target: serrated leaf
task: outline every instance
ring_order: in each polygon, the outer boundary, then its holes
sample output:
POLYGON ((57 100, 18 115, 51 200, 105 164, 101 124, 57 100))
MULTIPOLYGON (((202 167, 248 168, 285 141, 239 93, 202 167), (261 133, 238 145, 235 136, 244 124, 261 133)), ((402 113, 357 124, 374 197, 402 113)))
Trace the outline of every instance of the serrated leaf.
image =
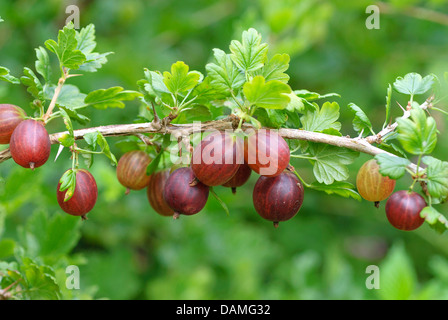
POLYGON ((125 104, 121 101, 131 101, 137 98, 142 96, 142 94, 136 91, 125 90, 121 87, 112 87, 108 89, 100 89, 92 92, 88 94, 85 98, 84 103, 88 105, 98 109, 117 108, 124 108, 125 104))
POLYGON ((248 30, 243 32, 242 37, 242 42, 235 40, 231 41, 230 48, 232 61, 234 62, 239 69, 247 73, 262 68, 266 60, 267 56, 268 46, 266 43, 262 43, 262 37, 255 29, 251 28, 248 30))
POLYGON ((28 87, 27 90, 35 99, 45 100, 45 95, 43 89, 43 87, 40 81, 32 70, 26 67, 25 67, 23 71, 24 75, 20 79, 23 84, 28 87))
POLYGON ((329 185, 336 181, 343 181, 348 179, 349 175, 349 170, 346 166, 352 163, 358 157, 359 153, 346 148, 341 148, 325 144, 321 144, 309 143, 309 151, 312 157, 313 169, 314 175, 319 183, 323 183, 329 185))
POLYGON ((44 47, 39 46, 41 47, 35 49, 36 51, 36 55, 37 59, 35 63, 35 67, 37 72, 44 78, 45 82, 49 82, 50 81, 51 71, 50 59, 48 54, 44 47))
POLYGON ((406 151, 412 154, 418 155, 421 154, 430 154, 436 146, 437 140, 437 129, 435 120, 431 117, 426 117, 425 113, 420 107, 412 108, 410 119, 398 118, 397 121, 398 125, 397 129, 398 135, 398 139, 406 151))
POLYGON ((175 123, 191 123, 194 121, 199 121, 203 122, 208 121, 213 119, 213 116, 210 110, 206 106, 202 105, 194 105, 193 107, 189 108, 182 109, 182 111, 179 116, 175 119, 175 123))
POLYGON ((263 127, 275 128, 277 129, 284 125, 288 117, 285 110, 263 109, 259 108, 261 109, 257 109, 254 115, 260 122, 263 127))
POLYGON ((238 70, 238 69, 234 64, 229 54, 227 54, 223 51, 219 49, 213 49, 216 63, 210 63, 206 65, 206 69, 209 76, 211 80, 211 84, 217 89, 223 91, 235 91, 239 89, 244 84, 245 80, 244 74, 238 70))
POLYGON ((96 45, 95 36, 95 28, 94 24, 90 24, 75 33, 75 37, 77 42, 77 46, 76 48, 86 55, 92 52, 95 48, 97 44, 96 45))
POLYGON ((300 98, 293 92, 292 92, 287 95, 290 97, 290 102, 287 104, 286 109, 288 111, 296 113, 303 113, 305 109, 304 99, 300 98))
POLYGON ((76 39, 76 32, 73 27, 73 23, 70 23, 61 30, 59 30, 58 37, 58 42, 51 40, 47 40, 45 43, 46 48, 57 55, 61 66, 63 66, 69 69, 77 69, 86 61, 86 57, 83 52, 77 49, 78 43, 76 39))
POLYGON ((420 216, 425 219, 425 221, 429 224, 431 228, 435 229, 438 233, 442 233, 448 229, 448 221, 446 217, 440 213, 434 208, 430 206, 426 206, 420 213, 420 216))
POLYGON ((178 94, 186 92, 194 88, 199 82, 203 80, 203 76, 200 72, 196 71, 189 71, 189 66, 182 61, 179 61, 171 65, 171 72, 163 72, 163 81, 166 86, 170 92, 177 95, 178 94))
POLYGON ((426 156, 422 158, 423 163, 427 165, 426 172, 426 177, 427 189, 429 193, 432 197, 439 198, 446 198, 448 195, 448 162, 440 160, 430 156, 426 156))
POLYGON ((289 93, 291 93, 291 89, 288 85, 276 80, 267 81, 261 76, 256 76, 250 82, 246 82, 243 87, 243 91, 246 98, 252 105, 256 105, 258 107, 269 109, 285 109, 290 101, 289 93))
POLYGON ((276 54, 260 69, 256 71, 255 75, 262 75, 266 81, 275 80, 280 81, 287 84, 290 78, 289 75, 284 72, 289 69, 290 56, 287 54, 276 54))
POLYGON ((95 34, 95 27, 93 24, 89 24, 89 25, 83 28, 78 32, 76 32, 77 48, 79 50, 84 54, 86 58, 84 63, 80 66, 78 70, 82 71, 91 72, 95 72, 103 66, 107 61, 107 56, 113 52, 109 52, 101 54, 93 51, 96 47, 95 34))
POLYGON ((357 192, 354 185, 350 183, 346 182, 342 182, 338 181, 333 183, 329 185, 317 182, 313 182, 309 187, 315 190, 320 191, 326 192, 328 194, 335 194, 341 196, 345 198, 350 198, 350 197, 359 201, 361 201, 361 197, 357 192))
POLYGON ((207 76, 200 84, 195 87, 190 96, 195 99, 195 103, 199 104, 203 103, 204 104, 210 104, 210 100, 211 101, 223 99, 227 96, 223 92, 217 89, 216 86, 212 85, 210 76, 207 76))
POLYGON ((416 73, 409 73, 402 77, 398 77, 393 85, 395 90, 401 93, 410 95, 412 96, 425 93, 431 89, 434 83, 434 75, 429 75, 423 78, 420 74, 416 73))
POLYGON ((4 67, 0 67, 0 80, 14 84, 20 84, 20 80, 17 78, 11 75, 10 74, 10 70, 4 67))
POLYGON ((23 275, 26 288, 25 293, 31 300, 45 300, 49 299, 52 300, 60 299, 61 295, 60 289, 57 283, 53 269, 47 266, 38 266, 35 262, 28 258, 25 258, 22 265, 20 267, 21 274, 23 275))
POLYGON ((383 176, 387 176, 392 179, 397 180, 404 175, 406 171, 406 167, 412 163, 408 160, 400 157, 393 156, 385 153, 380 153, 374 157, 377 161, 377 162, 380 167, 379 171, 383 176))
POLYGON ((353 121, 353 129, 359 133, 362 132, 368 133, 366 132, 373 132, 371 123, 367 116, 364 112, 360 107, 353 103, 349 103, 348 107, 355 115, 353 121))
MULTIPOLYGON (((85 107, 86 105, 84 101, 87 95, 80 92, 79 88, 77 86, 69 84, 65 84, 61 89, 55 104, 59 107, 65 107, 69 109, 73 110, 85 107)), ((47 100, 51 100, 54 94, 56 87, 55 85, 47 85, 44 89, 44 98, 47 100)))
POLYGON ((301 118, 303 129, 308 131, 319 132, 325 129, 333 128, 337 130, 341 130, 341 124, 337 121, 339 117, 339 105, 335 102, 325 102, 320 109, 311 110, 307 109, 304 114, 301 118))

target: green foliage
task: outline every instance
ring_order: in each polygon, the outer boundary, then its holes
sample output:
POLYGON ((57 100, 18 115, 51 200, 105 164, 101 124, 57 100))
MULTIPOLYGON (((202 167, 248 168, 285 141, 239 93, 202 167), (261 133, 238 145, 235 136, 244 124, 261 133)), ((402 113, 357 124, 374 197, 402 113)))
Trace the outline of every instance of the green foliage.
MULTIPOLYGON (((0 26, 5 67, 0 67, 0 97, 5 101, 35 108, 35 117, 42 117, 58 86, 58 78, 65 79, 47 126, 50 132, 69 131, 61 139, 58 162, 30 173, 5 162, 0 167, 0 288, 11 286, 10 292, 15 299, 85 299, 96 298, 129 299, 410 299, 446 299, 448 295, 446 236, 433 233, 429 226, 443 233, 448 227, 443 203, 447 193, 446 152, 443 126, 435 127, 435 121, 443 120, 436 111, 444 112, 443 73, 447 69, 442 28, 436 23, 398 15, 381 14, 381 30, 367 31, 364 27, 365 2, 304 0, 281 2, 272 0, 250 3, 188 1, 177 4, 169 0, 161 6, 138 1, 96 1, 83 8, 83 18, 96 22, 76 31, 71 24, 59 32, 57 41, 41 39, 56 33, 54 20, 63 21, 64 5, 43 0, 24 10, 20 2, 1 2, 0 26), (83 141, 74 139, 74 131, 87 124, 92 127, 109 124, 153 121, 153 105, 159 117, 174 116, 173 124, 220 119, 232 112, 258 127, 300 129, 340 136, 353 133, 363 138, 395 121, 400 105, 411 104, 411 118, 399 120, 398 132, 387 135, 377 146, 399 156, 376 155, 382 174, 398 179, 397 188, 409 188, 407 173, 415 180, 414 190, 422 184, 428 205, 421 213, 428 223, 414 233, 400 233, 388 227, 380 211, 360 199, 352 180, 363 159, 349 149, 291 140, 292 163, 305 181, 306 201, 298 216, 275 231, 253 215, 251 187, 256 177, 234 195, 219 186, 214 189, 229 210, 227 217, 219 201, 210 200, 199 219, 183 219, 174 223, 156 215, 147 203, 145 191, 124 196, 111 163, 116 163, 115 154, 137 149, 145 150, 153 157, 149 172, 171 166, 170 152, 177 143, 164 143, 166 137, 147 135, 151 142, 161 146, 162 152, 134 137, 107 139, 97 132, 86 134, 83 141), (75 167, 88 166, 97 179, 101 197, 87 223, 63 214, 54 201, 57 181, 64 181, 64 188, 75 188, 66 172, 69 161, 61 149, 76 149, 86 162, 73 158, 75 167), (381 284, 380 290, 366 290, 364 267, 371 264, 379 265, 381 284), (71 290, 65 287, 67 265, 81 266, 81 290, 71 290), (415 96, 424 99, 433 94, 437 96, 426 116, 415 96), (417 173, 410 170, 411 160, 423 166, 417 173), (94 72, 102 68, 101 73, 76 77, 72 73, 94 72), (386 106, 384 110, 384 84, 390 83, 386 93, 386 106), (102 49, 108 53, 97 53, 96 36, 102 49), (110 161, 95 156, 104 152, 110 161), (230 43, 229 52, 219 49, 230 43), (59 69, 52 68, 56 58, 59 69), (108 60, 111 51, 118 53, 108 60)), ((391 7, 427 6, 413 1, 392 1, 391 7)), ((431 0, 431 10, 445 10, 447 4, 431 0)))

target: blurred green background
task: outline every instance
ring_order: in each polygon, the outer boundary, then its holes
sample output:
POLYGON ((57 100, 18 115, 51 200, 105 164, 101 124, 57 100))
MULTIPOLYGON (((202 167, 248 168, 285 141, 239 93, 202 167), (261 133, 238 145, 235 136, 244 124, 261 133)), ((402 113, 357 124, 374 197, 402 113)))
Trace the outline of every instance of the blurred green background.
MULTIPOLYGON (((82 222, 63 213, 56 202, 56 185, 63 172, 70 166, 69 153, 64 151, 55 164, 51 162, 33 172, 17 166, 11 160, 0 164, 0 232, 10 245, 0 242, 0 260, 13 261, 14 247, 21 246, 34 261, 52 266, 60 283, 64 287, 66 266, 73 264, 80 266, 81 290, 63 290, 63 298, 162 299, 448 299, 448 236, 438 234, 425 225, 415 232, 400 232, 389 225, 384 212, 384 202, 378 210, 372 204, 306 190, 304 203, 298 215, 276 229, 257 215, 252 204, 252 189, 257 177, 253 174, 249 183, 233 195, 228 188, 218 187, 216 191, 230 209, 229 217, 212 196, 200 214, 175 221, 157 215, 150 207, 144 190, 125 195, 115 176, 115 168, 99 156, 91 170, 99 185, 99 199, 87 222, 82 222), (379 265, 381 289, 366 289, 366 268, 370 265, 379 265)), ((410 72, 442 76, 448 69, 448 4, 443 0, 396 0, 379 3, 381 10, 380 30, 368 30, 365 25, 367 6, 376 2, 356 0, 262 0, 258 1, 160 0, 152 1, 132 0, 59 1, 55 0, 1 0, 0 15, 5 21, 0 24, 0 64, 10 69, 13 75, 21 75, 24 66, 34 68, 35 49, 50 38, 55 39, 67 16, 64 9, 71 4, 79 5, 82 27, 94 22, 97 31, 98 52, 114 51, 101 71, 69 80, 84 92, 115 86, 137 91, 136 80, 143 78, 143 68, 164 71, 179 59, 203 73, 215 47, 227 51, 231 39, 241 39, 241 31, 254 26, 270 45, 270 53, 288 53, 291 57, 289 73, 291 87, 323 93, 336 92, 341 109, 342 132, 354 136, 351 121, 353 116, 346 104, 352 102, 361 106, 374 124, 375 131, 381 129, 384 119, 386 89, 396 78, 410 72)), ((125 109, 87 110, 92 126, 133 122, 139 111, 139 103, 130 101, 125 109)), ((25 87, 0 82, 0 102, 20 105, 30 113, 29 104, 32 100, 25 87)), ((435 156, 448 159, 444 116, 434 114, 441 132, 435 156)), ((312 166, 303 159, 292 162, 307 182, 312 182, 312 166)), ((357 169, 370 157, 362 154, 352 166, 350 182, 355 183, 357 169)), ((404 97, 393 93, 393 116, 399 116, 401 112, 396 103, 406 104, 404 97)), ((64 130, 61 120, 48 125, 49 132, 64 130)), ((397 189, 406 188, 410 181, 406 177, 397 183, 397 189)), ((119 157, 121 152, 113 145, 119 138, 109 138, 114 154, 119 157)), ((437 207, 443 214, 448 211, 445 204, 437 207)), ((53 159, 58 149, 53 145, 53 159)))

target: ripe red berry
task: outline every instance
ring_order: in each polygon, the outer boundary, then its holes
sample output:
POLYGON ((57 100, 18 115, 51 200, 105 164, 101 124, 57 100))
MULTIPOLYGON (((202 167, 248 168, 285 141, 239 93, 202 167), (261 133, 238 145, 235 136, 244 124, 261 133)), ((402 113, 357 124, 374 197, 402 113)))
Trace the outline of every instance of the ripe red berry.
POLYGON ((148 185, 150 178, 146 173, 147 167, 151 161, 151 159, 146 152, 139 150, 133 150, 123 154, 118 163, 116 173, 117 173, 117 177, 120 183, 127 188, 126 193, 127 195, 130 190, 140 190, 144 188, 148 185))
POLYGON ((303 202, 304 196, 304 189, 301 183, 293 173, 286 171, 275 177, 269 177, 261 176, 256 183, 253 192, 253 201, 255 209, 260 216, 265 219, 274 222, 274 226, 277 227, 279 222, 288 220, 295 216, 299 210, 303 202))
POLYGON ((244 156, 245 161, 249 166, 253 170, 259 174, 264 176, 271 177, 279 175, 288 167, 290 159, 290 152, 289 147, 286 141, 273 130, 260 129, 253 134, 250 134, 245 141, 244 156))
POLYGON ((410 192, 406 190, 401 190, 392 194, 387 201, 385 209, 387 218, 391 224, 393 226, 398 229, 408 231, 414 230, 420 227, 425 221, 420 215, 420 213, 427 204, 422 196, 415 192, 410 192))
POLYGON ((21 122, 16 128, 11 136, 10 145, 10 149, 11 155, 15 162, 23 167, 33 169, 41 166, 46 163, 50 155, 51 147, 50 139, 47 131, 42 123, 33 119, 29 119, 21 122))
POLYGON ((163 197, 163 191, 167 180, 170 175, 170 170, 164 170, 151 174, 149 182, 147 189, 147 197, 152 208, 159 214, 163 216, 173 216, 174 212, 168 205, 163 197))
POLYGON ((375 205, 378 206, 379 202, 386 199, 390 196, 394 189, 396 184, 396 181, 386 176, 381 175, 379 171, 379 166, 374 158, 364 163, 361 167, 357 174, 356 183, 359 194, 365 199, 369 201, 375 202, 375 205))
POLYGON ((232 188, 232 192, 236 194, 236 188, 241 186, 245 184, 249 179, 251 175, 252 170, 251 169, 246 163, 242 164, 241 164, 237 171, 234 175, 230 180, 223 184, 223 186, 232 188))
POLYGON ((232 178, 240 166, 243 162, 243 144, 236 136, 222 132, 215 132, 205 137, 194 149, 191 161, 191 167, 197 179, 208 186, 217 186, 223 184, 232 178))
POLYGON ((82 216, 84 219, 86 214, 92 210, 95 204, 97 199, 98 193, 97 185, 95 180, 91 173, 84 169, 80 169, 76 171, 76 186, 73 195, 69 200, 64 202, 65 197, 67 190, 61 192, 60 187, 61 183, 58 184, 57 191, 57 200, 59 204, 63 211, 71 215, 76 216, 82 216))
POLYGON ((26 116, 26 114, 24 110, 17 106, 9 104, 0 104, 0 144, 9 144, 11 136, 15 128, 23 121, 26 116))
POLYGON ((205 205, 207 201, 209 193, 209 187, 199 181, 195 181, 195 175, 190 167, 181 167, 172 172, 166 182, 163 195, 166 202, 175 212, 173 218, 178 218, 180 214, 189 215, 195 214, 201 211, 205 205))

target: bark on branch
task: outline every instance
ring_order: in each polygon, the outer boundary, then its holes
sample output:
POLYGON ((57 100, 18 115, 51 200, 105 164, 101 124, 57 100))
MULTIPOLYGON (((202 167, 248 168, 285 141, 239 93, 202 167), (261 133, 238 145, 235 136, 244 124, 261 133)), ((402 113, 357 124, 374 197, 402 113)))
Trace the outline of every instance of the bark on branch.
MULTIPOLYGON (((213 121, 197 124, 170 124, 166 126, 162 126, 158 123, 153 122, 149 123, 125 124, 103 126, 77 130, 74 131, 75 139, 78 140, 83 139, 85 134, 98 131, 106 137, 110 137, 127 136, 146 133, 161 134, 169 134, 174 135, 176 139, 181 136, 187 136, 197 131, 218 130, 231 130, 233 127, 233 122, 230 118, 228 119, 213 121)), ((322 143, 349 149, 374 156, 380 153, 387 153, 393 156, 396 156, 372 145, 376 140, 371 137, 363 138, 353 138, 346 136, 337 136, 297 129, 280 129, 279 133, 283 138, 308 141, 318 143, 322 143)), ((50 135, 51 144, 59 144, 58 139, 69 132, 58 132, 50 135)), ((8 148, 0 153, 0 163, 10 159, 11 155, 8 148)), ((248 130, 254 128, 249 124, 243 124, 242 130, 248 130)), ((416 167, 413 163, 409 168, 415 172, 416 167)))

